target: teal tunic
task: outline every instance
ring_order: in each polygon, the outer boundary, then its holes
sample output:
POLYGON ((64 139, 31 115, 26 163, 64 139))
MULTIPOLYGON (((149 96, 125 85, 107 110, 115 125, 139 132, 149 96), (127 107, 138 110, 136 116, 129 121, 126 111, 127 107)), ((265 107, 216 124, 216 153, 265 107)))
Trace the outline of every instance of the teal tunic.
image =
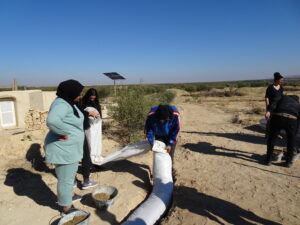
POLYGON ((47 120, 47 125, 50 131, 48 133, 45 139, 46 162, 54 164, 69 164, 73 163, 78 162, 82 159, 83 155, 83 148, 84 136, 83 123, 84 117, 80 110, 75 106, 76 109, 80 117, 79 118, 74 115, 73 108, 66 101, 61 98, 56 98, 51 105, 48 115, 47 120), (68 139, 65 141, 58 141, 59 135, 67 135, 68 139))

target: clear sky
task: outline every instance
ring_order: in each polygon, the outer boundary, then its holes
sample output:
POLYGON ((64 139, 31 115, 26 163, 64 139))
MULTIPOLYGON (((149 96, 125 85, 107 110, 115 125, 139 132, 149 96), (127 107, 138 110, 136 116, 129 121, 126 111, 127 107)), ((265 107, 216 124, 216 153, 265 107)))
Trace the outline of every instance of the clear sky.
POLYGON ((11 85, 13 77, 17 79, 19 85, 56 85, 63 80, 74 78, 85 84, 112 84, 111 80, 101 73, 105 72, 118 72, 127 78, 124 84, 141 83, 165 83, 260 79, 271 78, 274 71, 278 71, 287 76, 300 74, 300 0, 134 0, 0 0, 0 86, 11 85))

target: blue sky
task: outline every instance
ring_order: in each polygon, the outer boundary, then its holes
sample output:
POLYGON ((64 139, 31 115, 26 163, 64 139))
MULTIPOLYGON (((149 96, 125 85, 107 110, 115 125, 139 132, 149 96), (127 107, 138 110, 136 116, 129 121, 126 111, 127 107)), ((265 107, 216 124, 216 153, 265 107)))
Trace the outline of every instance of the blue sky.
POLYGON ((17 79, 19 85, 56 85, 63 80, 74 78, 85 84, 112 84, 111 80, 104 76, 102 72, 118 72, 128 79, 122 83, 158 83, 197 82, 272 78, 273 72, 278 71, 287 76, 300 74, 300 1, 296 0, 135 0, 101 0, 95 1, 85 0, 0 0, 0 86, 11 84, 13 77, 17 79))

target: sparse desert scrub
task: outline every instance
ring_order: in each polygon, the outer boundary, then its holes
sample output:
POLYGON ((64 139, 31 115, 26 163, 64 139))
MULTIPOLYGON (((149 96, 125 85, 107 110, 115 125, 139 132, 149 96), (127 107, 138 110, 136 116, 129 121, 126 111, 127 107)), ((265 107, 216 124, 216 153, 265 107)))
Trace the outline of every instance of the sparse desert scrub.
POLYGON ((169 104, 175 98, 175 93, 170 91, 166 91, 158 95, 146 95, 142 88, 125 88, 120 90, 116 102, 115 106, 111 106, 110 109, 112 117, 119 125, 119 129, 117 132, 121 133, 123 138, 126 143, 131 143, 139 141, 144 139, 143 131, 146 118, 150 108, 155 106, 159 104, 169 104))
POLYGON ((126 142, 130 143, 134 141, 142 135, 144 125, 147 114, 151 105, 150 99, 145 96, 142 90, 135 89, 125 89, 119 92, 117 99, 117 105, 111 107, 112 114, 112 118, 119 123, 122 132, 124 137, 126 137, 126 142))
POLYGON ((265 111, 266 110, 262 107, 260 106, 256 106, 254 105, 253 104, 252 109, 249 110, 248 113, 251 114, 263 115, 265 111))

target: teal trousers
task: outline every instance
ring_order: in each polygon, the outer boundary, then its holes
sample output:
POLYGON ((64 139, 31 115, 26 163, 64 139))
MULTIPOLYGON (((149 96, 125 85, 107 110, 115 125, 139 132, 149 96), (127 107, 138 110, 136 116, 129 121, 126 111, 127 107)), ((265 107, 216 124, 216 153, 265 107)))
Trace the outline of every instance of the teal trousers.
POLYGON ((70 164, 56 164, 55 167, 55 171, 58 179, 57 188, 57 192, 58 204, 63 207, 70 206, 72 205, 73 187, 75 178, 78 168, 78 162, 70 164))

